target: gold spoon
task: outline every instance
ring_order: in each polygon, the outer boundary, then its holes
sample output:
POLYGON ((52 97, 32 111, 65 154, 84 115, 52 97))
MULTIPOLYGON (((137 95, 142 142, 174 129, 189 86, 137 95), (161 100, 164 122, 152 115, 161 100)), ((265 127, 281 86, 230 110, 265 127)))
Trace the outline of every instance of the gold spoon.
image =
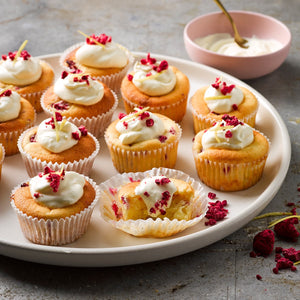
POLYGON ((249 42, 246 39, 242 38, 238 32, 237 28, 231 16, 227 11, 225 7, 223 5, 219 0, 214 0, 216 3, 227 17, 229 20, 232 26, 234 33, 234 40, 240 47, 244 48, 248 48, 248 45, 244 45, 249 42))

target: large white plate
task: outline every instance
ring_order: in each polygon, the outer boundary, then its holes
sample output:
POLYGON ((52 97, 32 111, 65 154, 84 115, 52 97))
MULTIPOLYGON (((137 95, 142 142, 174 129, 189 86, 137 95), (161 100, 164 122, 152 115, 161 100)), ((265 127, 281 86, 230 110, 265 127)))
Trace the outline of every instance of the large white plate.
MULTIPOLYGON (((91 223, 86 234, 77 241, 70 245, 59 247, 35 245, 24 238, 15 215, 9 203, 9 195, 13 187, 22 182, 28 177, 21 159, 20 154, 5 158, 0 186, 1 195, 0 206, 0 254, 28 261, 57 265, 78 266, 110 266, 134 264, 168 258, 195 250, 213 243, 239 229, 264 209, 267 204, 271 201, 279 189, 286 175, 289 165, 291 152, 289 135, 280 115, 268 101, 251 87, 231 76, 215 69, 206 66, 176 58, 163 56, 154 54, 155 57, 168 60, 169 64, 176 66, 189 77, 191 85, 190 96, 200 87, 211 83, 220 75, 229 82, 247 87, 259 98, 259 108, 257 118, 257 129, 267 135, 271 142, 270 152, 262 179, 253 187, 245 191, 230 193, 216 192, 219 200, 227 199, 229 212, 227 219, 211 227, 204 226, 203 222, 175 236, 166 239, 138 238, 126 234, 113 228, 102 220, 97 207, 93 213, 91 223)), ((178 160, 176 168, 190 174, 193 178, 198 179, 192 157, 192 149, 193 129, 191 113, 189 109, 182 123, 183 136, 179 146, 178 160)), ((101 139, 101 149, 92 171, 91 176, 98 184, 116 174, 110 159, 109 154, 103 139, 101 139)), ((56 74, 60 74, 61 70, 58 64, 58 54, 41 57, 55 68, 56 74)), ((213 190, 205 186, 207 192, 213 190)), ((135 53, 135 55, 146 55, 143 53, 135 53)), ((45 116, 40 115, 39 121, 45 116)))

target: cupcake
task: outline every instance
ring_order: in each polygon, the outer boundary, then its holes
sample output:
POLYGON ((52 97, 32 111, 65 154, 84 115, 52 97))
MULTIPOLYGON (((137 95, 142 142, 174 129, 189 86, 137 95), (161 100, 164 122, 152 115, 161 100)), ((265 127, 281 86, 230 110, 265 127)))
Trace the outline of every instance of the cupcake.
POLYGON ((29 101, 37 112, 41 112, 43 111, 40 104, 40 98, 43 93, 52 83, 54 79, 54 73, 52 67, 44 61, 37 58, 33 58, 26 50, 22 50, 28 41, 25 41, 18 51, 8 53, 8 55, 2 55, 2 59, 0 62, 0 87, 5 89, 9 85, 11 90, 15 91, 21 95, 24 98, 29 101))
POLYGON ((109 149, 113 164, 120 173, 125 172, 130 172, 145 171, 157 167, 173 168, 176 164, 178 143, 182 132, 181 127, 172 120, 165 116, 147 111, 147 108, 136 108, 135 112, 128 115, 121 113, 118 119, 110 124, 105 133, 105 141, 109 149))
POLYGON ((0 89, 0 142, 4 147, 6 156, 10 156, 19 152, 18 148, 17 143, 19 137, 24 131, 33 126, 35 121, 36 115, 35 111, 33 107, 28 101, 23 98, 16 92, 9 89, 0 89))
POLYGON ((58 112, 68 120, 78 126, 85 126, 87 130, 97 138, 103 135, 106 128, 111 122, 112 116, 118 105, 118 100, 114 92, 101 82, 92 78, 90 75, 84 74, 79 71, 74 73, 70 73, 63 71, 60 78, 58 78, 54 85, 49 88, 43 95, 41 100, 41 104, 44 110, 47 114, 52 115, 54 111, 58 112))
POLYGON ((186 112, 187 101, 189 90, 189 81, 186 75, 184 74, 174 66, 169 66, 167 61, 165 60, 159 62, 148 54, 147 57, 140 60, 135 63, 133 71, 124 78, 121 85, 121 92, 125 108, 127 113, 134 111, 134 107, 148 107, 151 112, 162 114, 179 123, 183 118, 186 112))
POLYGON ((226 191, 237 191, 246 189, 252 186, 258 182, 262 175, 268 154, 269 148, 269 144, 268 140, 265 136, 248 125, 240 121, 234 116, 224 115, 221 122, 217 122, 214 126, 206 130, 199 131, 195 138, 193 145, 193 154, 198 175, 202 182, 208 186, 217 190, 226 191))
POLYGON ((18 141, 18 146, 26 167, 28 173, 31 177, 40 172, 47 166, 54 170, 60 170, 63 166, 66 170, 75 171, 87 175, 90 171, 100 147, 97 139, 82 126, 78 127, 65 119, 58 113, 55 113, 53 117, 47 119, 41 122, 39 126, 30 128, 21 135, 18 141))
POLYGON ((88 36, 82 33, 86 37, 86 41, 72 46, 66 50, 65 50, 60 59, 61 66, 68 72, 76 70, 80 70, 98 79, 104 83, 117 93, 119 92, 121 81, 131 66, 133 58, 129 51, 124 47, 114 42, 111 37, 103 33, 98 36, 94 35, 95 34, 88 36))
POLYGON ((193 116, 194 128, 195 133, 207 128, 213 126, 215 122, 221 121, 223 114, 227 114, 231 116, 235 116, 240 120, 248 124, 249 126, 254 127, 256 115, 258 108, 258 101, 254 94, 244 87, 238 86, 232 84, 230 85, 218 78, 217 77, 215 83, 198 89, 192 97, 190 101, 193 116))
POLYGON ((27 239, 36 244, 49 245, 61 245, 71 243, 81 237, 87 230, 94 207, 99 197, 99 191, 97 185, 90 178, 72 171, 53 171, 47 166, 43 172, 14 188, 11 194, 11 204, 18 217, 19 222, 23 233, 27 239))
POLYGON ((3 163, 5 156, 5 150, 3 146, 2 145, 1 143, 0 145, 0 178, 1 180, 2 168, 3 163))
POLYGON ((207 201, 200 183, 194 180, 186 174, 177 170, 161 168, 155 169, 149 171, 136 173, 127 173, 119 174, 100 184, 100 195, 101 199, 100 206, 101 213, 104 219, 112 225, 117 228, 132 235, 142 237, 165 237, 173 235, 181 231, 198 223, 203 217, 205 213, 207 205, 207 201))

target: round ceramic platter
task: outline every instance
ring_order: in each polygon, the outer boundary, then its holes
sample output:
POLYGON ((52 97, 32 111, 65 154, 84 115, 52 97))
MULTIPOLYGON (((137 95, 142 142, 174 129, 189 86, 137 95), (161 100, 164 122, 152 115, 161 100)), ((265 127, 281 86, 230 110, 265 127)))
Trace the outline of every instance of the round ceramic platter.
MULTIPOLYGON (((177 67, 189 77, 191 86, 190 97, 200 87, 214 82, 216 77, 220 76, 229 83, 245 86, 255 94, 259 101, 259 108, 257 116, 257 129, 265 134, 271 140, 271 146, 264 173, 260 181, 253 187, 244 191, 229 193, 215 191, 205 186, 205 192, 215 192, 219 200, 227 199, 229 213, 226 219, 211 227, 205 226, 203 221, 195 226, 172 237, 163 239, 145 238, 137 238, 117 230, 101 219, 98 206, 93 213, 91 223, 86 234, 74 243, 64 246, 44 246, 34 244, 25 239, 21 231, 17 218, 10 205, 9 198, 12 188, 28 178, 20 154, 5 158, 0 185, 1 196, 0 203, 0 254, 27 261, 64 266, 79 266, 92 267, 117 266, 148 262, 168 258, 189 252, 211 244, 229 235, 243 226, 263 210, 276 194, 283 182, 288 169, 291 155, 290 139, 284 123, 275 108, 260 94, 252 88, 241 81, 223 72, 200 64, 172 57, 152 54, 156 58, 165 59, 172 65, 177 67)), ((198 180, 192 156, 193 126, 191 112, 189 108, 182 123, 183 135, 180 142, 176 169, 183 171, 198 180)), ((107 148, 102 137, 100 138, 101 148, 90 176, 99 184, 117 173, 112 164, 107 148)), ((54 54, 41 57, 52 65, 57 75, 61 73, 61 69, 58 64, 59 54, 54 54)), ((124 111, 121 103, 113 118, 117 117, 118 112, 124 111)), ((40 114, 37 121, 43 120, 46 115, 40 114)), ((144 53, 134 53, 137 57, 147 55, 144 53)))

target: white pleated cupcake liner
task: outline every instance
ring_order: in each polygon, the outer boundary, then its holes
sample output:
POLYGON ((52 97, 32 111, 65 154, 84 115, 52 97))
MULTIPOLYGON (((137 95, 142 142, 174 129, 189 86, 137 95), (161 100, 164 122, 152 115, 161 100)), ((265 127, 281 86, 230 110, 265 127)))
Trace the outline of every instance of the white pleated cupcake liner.
POLYGON ((100 209, 103 219, 114 227, 125 232, 138 237, 154 237, 161 238, 171 236, 199 223, 204 218, 207 208, 208 200, 200 183, 192 178, 188 175, 178 170, 163 168, 154 168, 146 172, 128 173, 119 174, 100 184, 100 209), (195 192, 194 202, 193 203, 193 218, 190 220, 179 220, 175 219, 171 220, 167 218, 161 219, 159 218, 155 219, 149 218, 145 220, 141 219, 135 220, 116 220, 115 215, 112 209, 112 204, 115 203, 117 195, 117 190, 123 185, 131 181, 136 181, 144 179, 146 177, 156 176, 158 175, 163 175, 168 177, 182 180, 191 184, 195 192))
MULTIPOLYGON (((11 205, 16 213, 23 233, 26 238, 32 242, 38 244, 55 246, 60 245, 68 244, 73 242, 82 236, 87 230, 90 223, 91 216, 94 208, 99 199, 100 191, 97 185, 92 179, 85 177, 85 178, 93 187, 96 193, 95 198, 91 204, 81 212, 69 217, 51 220, 49 219, 40 219, 29 216, 18 209, 15 205, 14 201, 11 201, 11 205)), ((12 191, 11 196, 20 187, 16 186, 12 191)))
MULTIPOLYGON (((35 92, 31 93, 19 93, 21 97, 22 97, 29 101, 32 105, 37 113, 43 112, 43 110, 40 103, 40 100, 42 96, 47 89, 49 87, 46 87, 46 88, 40 91, 35 92)), ((42 61, 42 62, 49 66, 52 70, 53 69, 50 65, 50 64, 43 60, 42 61)))
MULTIPOLYGON (((129 50, 124 47, 120 45, 121 48, 125 51, 128 58, 128 62, 127 64, 120 72, 109 75, 101 76, 91 76, 94 78, 104 83, 113 90, 115 91, 118 96, 120 96, 120 88, 122 79, 124 78, 129 70, 132 66, 134 61, 134 57, 130 52, 129 50)), ((69 68, 64 64, 66 57, 69 53, 82 46, 86 43, 85 42, 81 42, 74 45, 65 50, 60 57, 59 62, 60 66, 69 73, 73 70, 69 68)))
POLYGON ((110 142, 110 138, 106 134, 104 135, 105 141, 109 149, 113 164, 116 169, 119 173, 128 172, 137 172, 149 170, 155 167, 159 167, 172 168, 176 165, 178 146, 182 133, 181 126, 177 124, 179 131, 176 139, 171 143, 162 144, 160 148, 156 149, 145 150, 137 151, 125 150, 121 147, 116 146, 110 142))
MULTIPOLYGON (((256 184, 260 179, 263 173, 264 168, 268 155, 268 154, 258 160, 251 162, 242 163, 234 164, 222 162, 217 162, 212 160, 200 158, 198 154, 193 151, 193 155, 198 176, 203 183, 212 188, 217 190, 229 192, 243 190, 248 188, 256 184)), ((255 130, 265 137, 269 144, 270 149, 270 140, 264 134, 257 130, 255 130)))
POLYGON ((24 163, 28 174, 31 177, 35 176, 35 175, 44 170, 45 166, 49 166, 52 170, 59 171, 63 166, 66 171, 74 171, 85 175, 89 175, 94 163, 96 157, 100 149, 100 145, 98 141, 92 134, 88 133, 93 139, 97 148, 94 151, 90 156, 80 160, 66 163, 61 163, 45 161, 32 157, 29 153, 25 152, 22 146, 22 141, 28 130, 30 130, 33 128, 30 128, 21 135, 18 141, 18 147, 24 163))
MULTIPOLYGON (((187 102, 187 98, 181 98, 180 100, 175 102, 175 103, 153 107, 150 106, 148 110, 149 111, 153 113, 158 113, 166 116, 172 119, 177 122, 180 122, 183 118, 186 112, 186 107, 185 105, 185 110, 183 110, 179 107, 181 106, 183 102, 187 102), (172 118, 173 113, 178 113, 179 111, 179 117, 176 119, 172 118)), ((133 109, 141 106, 137 104, 132 102, 127 98, 124 95, 121 90, 121 96, 123 100, 124 104, 127 114, 135 110, 133 109)))
MULTIPOLYGON (((113 115, 116 110, 118 106, 118 98, 116 94, 112 89, 111 91, 112 93, 115 101, 113 105, 110 109, 110 110, 100 115, 91 117, 92 118, 80 118, 74 117, 76 118, 70 117, 66 118, 66 119, 74 124, 78 127, 82 125, 83 126, 92 134, 98 139, 103 135, 106 129, 111 122, 113 115)), ((44 104, 43 98, 44 98, 45 93, 44 93, 41 98, 41 104, 42 108, 46 114, 50 117, 53 115, 53 111, 47 108, 44 104)), ((56 111, 59 112, 59 110, 56 111)))
POLYGON ((0 142, 0 146, 2 150, 2 157, 0 157, 0 178, 1 180, 2 168, 3 163, 5 156, 5 149, 1 143, 0 142))
POLYGON ((6 156, 15 155, 13 154, 19 153, 18 144, 18 140, 19 138, 22 134, 24 132, 33 126, 34 126, 36 119, 36 114, 35 112, 34 119, 31 123, 28 123, 24 128, 17 130, 9 132, 1 132, 0 130, 0 142, 5 149, 6 156))
MULTIPOLYGON (((207 115, 204 115, 197 113, 195 109, 191 106, 190 105, 193 117, 194 129, 195 134, 202 130, 212 127, 217 121, 221 121, 219 120, 217 120, 207 115)), ((255 123, 255 118, 257 113, 257 109, 250 114, 241 119, 238 119, 241 121, 248 124, 250 122, 251 124, 251 122, 255 123)), ((229 114, 232 115, 233 111, 229 114)), ((222 114, 220 115, 225 115, 226 113, 222 114)))

